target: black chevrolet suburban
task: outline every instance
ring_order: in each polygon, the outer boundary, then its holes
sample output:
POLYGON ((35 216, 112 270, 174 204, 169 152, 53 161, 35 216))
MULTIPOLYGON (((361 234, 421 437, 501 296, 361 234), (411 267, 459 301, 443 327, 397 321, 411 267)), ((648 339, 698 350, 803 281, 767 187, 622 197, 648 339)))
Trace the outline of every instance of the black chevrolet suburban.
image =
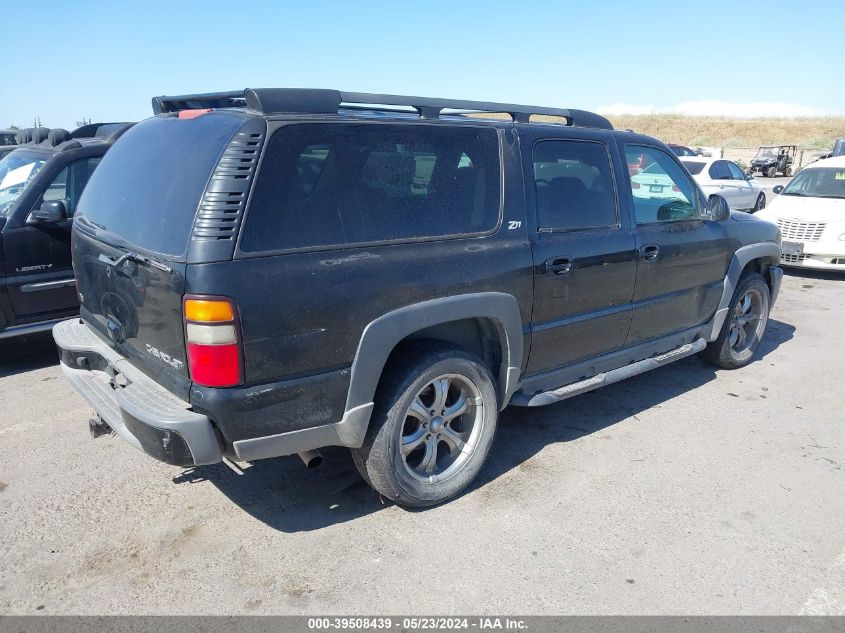
POLYGON ((50 330, 58 321, 78 313, 78 302, 71 262, 71 225, 78 201, 89 178, 105 153, 128 125, 123 123, 100 123, 84 126, 70 133, 62 129, 33 128, 19 131, 17 145, 0 160, 0 338, 50 330))
POLYGON ((359 472, 378 492, 406 506, 429 506, 454 496, 473 480, 490 452, 499 413, 509 404, 528 407, 550 404, 696 353, 724 368, 743 367, 753 358, 781 283, 778 227, 745 214, 731 216, 722 197, 706 198, 669 148, 653 138, 614 129, 605 118, 586 111, 323 90, 259 89, 153 99, 156 116, 133 126, 114 146, 94 174, 80 202, 73 233, 73 256, 82 314, 53 328, 64 374, 111 429, 135 447, 170 464, 189 466, 299 454, 309 465, 318 462, 320 446, 350 446, 359 472), (649 164, 649 180, 630 179, 627 164, 649 164))

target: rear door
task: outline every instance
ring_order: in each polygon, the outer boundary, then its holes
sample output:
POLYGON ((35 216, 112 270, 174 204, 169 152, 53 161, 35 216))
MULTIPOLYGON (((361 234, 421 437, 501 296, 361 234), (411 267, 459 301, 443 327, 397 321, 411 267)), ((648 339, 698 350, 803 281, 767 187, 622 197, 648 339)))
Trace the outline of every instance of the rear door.
POLYGON ((737 193, 737 204, 730 207, 740 209, 749 209, 755 206, 756 200, 756 193, 750 182, 746 179, 745 175, 739 167, 734 163, 730 161, 724 161, 729 171, 732 184, 736 187, 737 193))
POLYGON ((742 208, 742 199, 738 184, 734 179, 729 167, 729 161, 722 160, 718 160, 713 162, 709 168, 708 172, 711 182, 717 187, 711 192, 723 196, 728 203, 731 209, 738 209, 742 208))
MULTIPOLYGON (((631 303, 636 271, 636 247, 626 214, 621 214, 615 184, 618 179, 625 178, 626 166, 613 158, 610 135, 573 130, 564 138, 549 137, 526 130, 522 147, 529 206, 535 209, 532 242, 534 257, 534 304, 532 322, 532 341, 527 373, 534 374, 618 349, 624 344, 631 320, 631 303)), ((634 164, 640 157, 628 156, 628 164, 634 164)))
POLYGON ((728 245, 723 223, 706 220, 702 213, 706 203, 693 181, 674 156, 660 148, 629 143, 625 148, 625 155, 645 155, 653 171, 660 172, 674 184, 659 197, 643 197, 635 187, 632 191, 638 259, 631 328, 625 345, 629 346, 704 323, 713 315, 718 304, 728 263, 728 245))
POLYGON ((42 189, 32 203, 16 210, 14 227, 4 231, 4 247, 8 274, 7 283, 10 304, 15 315, 20 320, 46 318, 52 313, 60 314, 74 309, 78 304, 70 253, 71 222, 82 193, 92 173, 101 159, 101 150, 97 149, 99 155, 77 158, 66 164, 51 166, 55 173, 48 181, 40 179, 32 184, 41 184, 42 189), (66 220, 57 223, 27 225, 26 219, 30 212, 48 201, 60 201, 66 211, 66 220))

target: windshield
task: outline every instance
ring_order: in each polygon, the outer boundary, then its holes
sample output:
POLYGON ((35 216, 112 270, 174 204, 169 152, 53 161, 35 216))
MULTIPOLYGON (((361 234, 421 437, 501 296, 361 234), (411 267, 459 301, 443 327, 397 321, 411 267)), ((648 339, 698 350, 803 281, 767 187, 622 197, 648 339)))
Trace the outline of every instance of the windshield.
POLYGON ((682 162, 687 169, 691 175, 696 175, 700 174, 706 164, 705 162, 682 161, 682 162))
POLYGON ((0 160, 0 217, 5 217, 9 210, 25 189, 27 185, 35 176, 45 164, 44 155, 39 153, 23 150, 17 150, 8 154, 0 160))
POLYGON ((16 133, 12 132, 0 132, 0 145, 12 145, 16 144, 16 133))
POLYGON ((768 158, 777 156, 777 148, 771 147, 760 147, 755 157, 756 158, 768 158))
POLYGON ((243 118, 221 114, 210 114, 191 119, 180 119, 173 117, 153 117, 133 126, 114 144, 92 176, 80 200, 76 216, 126 241, 131 245, 150 252, 179 258, 185 253, 199 202, 211 174, 227 143, 244 122, 243 118))
POLYGON ((845 199, 845 167, 840 168, 816 168, 806 169, 800 172, 793 179, 783 190, 781 195, 788 195, 825 198, 834 198, 845 199))

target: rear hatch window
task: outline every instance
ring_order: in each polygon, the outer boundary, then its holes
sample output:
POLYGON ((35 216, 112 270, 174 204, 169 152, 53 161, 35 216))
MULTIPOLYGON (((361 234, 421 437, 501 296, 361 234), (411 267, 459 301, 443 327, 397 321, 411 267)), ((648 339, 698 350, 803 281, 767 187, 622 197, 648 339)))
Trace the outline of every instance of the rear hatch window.
POLYGON ((245 122, 243 117, 224 113, 211 113, 191 119, 181 119, 174 117, 154 117, 135 125, 111 148, 91 179, 80 202, 77 217, 116 237, 120 243, 175 260, 184 258, 199 202, 213 170, 230 139, 245 122))

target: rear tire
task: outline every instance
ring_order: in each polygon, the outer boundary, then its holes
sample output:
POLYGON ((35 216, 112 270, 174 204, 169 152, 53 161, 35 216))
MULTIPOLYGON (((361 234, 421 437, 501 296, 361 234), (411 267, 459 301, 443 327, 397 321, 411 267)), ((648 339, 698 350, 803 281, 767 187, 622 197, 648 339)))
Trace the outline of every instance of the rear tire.
POLYGON ((791 167, 788 167, 784 172, 784 176, 786 177, 790 177, 793 175, 793 171, 791 167))
POLYGON ((383 381, 378 390, 374 412, 362 448, 352 450, 353 461, 364 479, 379 493, 401 505, 411 507, 427 507, 441 503, 455 496, 474 480, 486 460, 494 439, 498 415, 498 398, 492 375, 488 368, 469 352, 433 341, 422 341, 405 352, 400 360, 385 368, 383 381))
POLYGON ((768 319, 771 301, 769 288, 762 276, 757 273, 746 273, 740 279, 730 303, 727 316, 717 339, 709 344, 702 353, 702 358, 711 364, 727 369, 736 369, 745 366, 751 362, 764 334, 768 319))

